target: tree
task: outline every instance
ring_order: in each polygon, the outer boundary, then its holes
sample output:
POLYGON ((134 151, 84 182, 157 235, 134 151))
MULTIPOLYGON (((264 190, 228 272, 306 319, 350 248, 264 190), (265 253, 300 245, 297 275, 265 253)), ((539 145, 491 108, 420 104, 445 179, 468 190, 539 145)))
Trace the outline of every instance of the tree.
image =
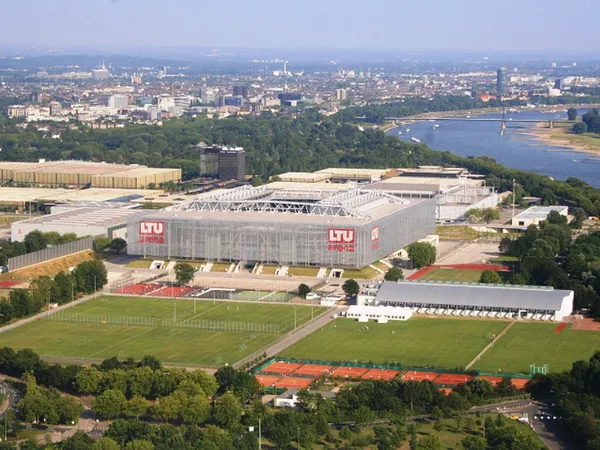
POLYGON ((348 297, 352 297, 357 295, 360 291, 360 287, 358 283, 353 279, 349 279, 342 284, 342 288, 345 293, 348 297))
POLYGON ((41 250, 47 248, 47 240, 46 236, 42 232, 38 230, 34 230, 26 235, 24 239, 24 243, 28 254, 29 253, 41 250))
POLYGON ((76 281, 76 286, 78 290, 87 294, 92 294, 95 290, 100 289, 107 283, 107 272, 103 262, 99 260, 90 260, 79 264, 72 273, 76 281))
POLYGON ((573 125, 572 130, 575 134, 583 134, 587 132, 588 131, 588 127, 586 123, 582 122, 578 122, 573 125))
POLYGON ((574 218, 570 224, 571 227, 575 229, 579 229, 582 227, 583 223, 587 218, 587 216, 582 208, 578 207, 574 209, 573 214, 574 218))
POLYGON ((92 450, 120 450, 120 447, 118 443, 112 439, 105 437, 104 437, 96 441, 90 445, 89 449, 92 450))
POLYGON ((104 251, 106 249, 111 246, 111 241, 108 237, 104 236, 99 236, 94 239, 94 247, 95 251, 100 252, 104 251))
POLYGON ((298 293, 302 298, 306 298, 306 295, 311 292, 311 288, 306 284, 302 283, 298 286, 298 293))
POLYGON ((436 247, 426 242, 415 242, 408 247, 408 255, 411 260, 416 268, 420 268, 428 266, 435 263, 436 257, 436 247))
POLYGON ((77 392, 84 395, 94 394, 98 392, 100 384, 102 380, 102 374, 96 367, 92 366, 85 366, 76 374, 74 382, 74 386, 77 392))
POLYGON ((569 108, 567 111, 567 117, 569 121, 575 121, 578 115, 578 113, 577 109, 573 108, 569 108))
POLYGON ((404 279, 403 272, 401 268, 399 267, 391 267, 385 275, 384 278, 387 281, 391 281, 395 282, 404 279))
POLYGON ((118 237, 113 239, 110 243, 110 249, 114 251, 119 255, 121 251, 127 247, 127 242, 123 239, 118 237))
POLYGON ((482 437, 478 436, 467 436, 461 443, 464 450, 487 450, 488 448, 487 442, 482 437))
POLYGON ((177 263, 174 268, 177 282, 181 285, 185 285, 193 280, 195 271, 194 267, 187 263, 177 263))
POLYGON ((251 182, 252 186, 257 187, 263 185, 263 180, 261 176, 259 175, 254 175, 251 180, 251 182))
POLYGON ((497 272, 493 270, 484 270, 481 275, 479 282, 481 283, 494 284, 501 284, 503 283, 502 279, 498 273, 499 272, 497 272))
POLYGON ((171 395, 159 398, 157 402, 153 406, 153 411, 155 416, 160 420, 167 422, 167 423, 178 418, 181 407, 181 396, 171 395))
POLYGON ((54 278, 54 282, 58 293, 58 303, 63 304, 68 302, 74 298, 75 292, 75 280, 71 274, 67 274, 63 272, 59 272, 54 278))
POLYGON ((352 417, 354 421, 357 428, 361 428, 370 423, 374 421, 376 417, 376 415, 368 406, 362 405, 356 409, 353 413, 352 417))
POLYGON ((432 435, 428 435, 418 440, 416 446, 416 450, 444 450, 446 447, 440 439, 439 437, 432 435))
POLYGON ((126 405, 127 401, 123 393, 120 391, 112 389, 108 389, 98 396, 92 401, 92 408, 97 417, 101 419, 112 419, 120 416, 123 412, 126 405))
POLYGON ((243 413, 243 409, 235 395, 229 391, 216 399, 213 414, 214 419, 217 423, 222 426, 230 429, 234 428, 239 422, 243 413))
POLYGON ((137 395, 128 400, 125 406, 124 411, 125 416, 138 419, 142 416, 146 415, 150 407, 150 402, 142 397, 137 395))
POLYGON ((153 443, 147 440, 134 440, 130 442, 125 446, 125 450, 154 450, 154 447, 155 448, 153 443))

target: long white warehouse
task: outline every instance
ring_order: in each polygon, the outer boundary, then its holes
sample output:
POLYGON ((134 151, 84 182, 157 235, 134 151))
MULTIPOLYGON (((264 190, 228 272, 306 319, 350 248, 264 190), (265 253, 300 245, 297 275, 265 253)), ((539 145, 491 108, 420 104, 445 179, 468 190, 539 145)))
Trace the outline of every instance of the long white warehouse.
POLYGON ((382 306, 408 307, 416 314, 495 318, 518 318, 534 320, 547 320, 560 321, 573 312, 574 292, 569 290, 556 290, 550 287, 504 285, 445 283, 410 281, 384 282, 375 296, 374 304, 382 306))

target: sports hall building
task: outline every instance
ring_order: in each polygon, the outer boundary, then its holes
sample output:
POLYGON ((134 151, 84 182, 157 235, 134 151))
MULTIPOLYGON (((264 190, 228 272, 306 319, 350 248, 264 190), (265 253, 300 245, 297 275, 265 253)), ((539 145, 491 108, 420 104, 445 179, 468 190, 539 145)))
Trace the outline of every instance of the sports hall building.
POLYGON ((416 314, 492 318, 520 318, 534 320, 545 320, 560 321, 573 312, 574 292, 569 290, 556 290, 551 287, 454 283, 408 281, 384 282, 370 302, 376 305, 409 308, 416 314))

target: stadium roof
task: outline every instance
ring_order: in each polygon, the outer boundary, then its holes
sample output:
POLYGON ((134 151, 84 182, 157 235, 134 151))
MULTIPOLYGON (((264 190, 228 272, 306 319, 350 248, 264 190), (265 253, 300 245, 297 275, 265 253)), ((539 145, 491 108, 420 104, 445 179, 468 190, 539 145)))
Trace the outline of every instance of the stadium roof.
POLYGON ((350 189, 338 192, 324 189, 286 190, 275 190, 269 189, 264 186, 258 187, 245 186, 197 199, 191 202, 169 207, 169 211, 193 211, 203 213, 215 212, 224 213, 234 212, 275 213, 290 213, 305 216, 312 216, 343 217, 364 220, 374 219, 410 205, 416 201, 396 197, 377 191, 366 191, 359 189, 350 189))
POLYGON ((572 295, 572 291, 562 290, 555 290, 549 287, 500 285, 445 283, 408 281, 382 283, 375 300, 381 303, 396 304, 417 303, 427 305, 449 305, 473 307, 549 310, 560 310, 565 298, 572 295))
POLYGON ((46 215, 19 222, 23 224, 50 225, 91 226, 104 226, 108 227, 125 223, 129 217, 143 214, 145 212, 138 209, 116 208, 103 208, 84 207, 54 214, 46 215))

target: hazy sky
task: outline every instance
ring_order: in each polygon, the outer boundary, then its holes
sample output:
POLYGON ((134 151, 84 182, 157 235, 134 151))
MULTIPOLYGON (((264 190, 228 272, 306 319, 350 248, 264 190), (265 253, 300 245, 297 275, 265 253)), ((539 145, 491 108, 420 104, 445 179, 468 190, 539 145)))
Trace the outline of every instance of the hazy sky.
POLYGON ((174 45, 273 48, 371 48, 409 50, 505 50, 598 51, 586 45, 597 45, 598 18, 600 14, 600 0, 578 0, 574 3, 561 0, 272 0, 0 0, 2 19, 0 30, 0 44, 41 44, 62 46, 75 45, 174 45))

